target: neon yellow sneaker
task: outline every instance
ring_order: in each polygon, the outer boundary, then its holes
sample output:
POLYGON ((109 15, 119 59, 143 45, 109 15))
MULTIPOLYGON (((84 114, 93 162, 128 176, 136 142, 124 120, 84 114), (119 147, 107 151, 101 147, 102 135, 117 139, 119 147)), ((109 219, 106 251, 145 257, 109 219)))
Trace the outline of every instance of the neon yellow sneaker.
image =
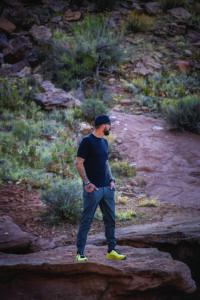
POLYGON ((110 251, 107 253, 107 259, 111 259, 124 260, 126 259, 126 256, 121 254, 118 249, 114 249, 110 251))
POLYGON ((87 257, 83 254, 81 253, 77 253, 76 260, 76 262, 81 261, 88 261, 87 257))

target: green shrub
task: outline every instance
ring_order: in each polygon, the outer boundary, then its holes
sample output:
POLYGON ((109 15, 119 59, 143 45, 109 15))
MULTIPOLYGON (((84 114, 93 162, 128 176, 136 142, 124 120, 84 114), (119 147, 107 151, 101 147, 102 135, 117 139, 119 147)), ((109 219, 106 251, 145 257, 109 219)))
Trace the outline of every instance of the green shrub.
POLYGON ((147 84, 146 79, 138 77, 132 80, 132 84, 136 87, 142 90, 144 90, 147 86, 147 84))
POLYGON ((73 30, 77 45, 78 49, 81 49, 80 54, 84 56, 88 59, 88 63, 90 64, 95 62, 95 68, 97 74, 102 68, 104 69, 109 66, 115 64, 119 64, 122 58, 122 50, 120 47, 120 39, 119 35, 115 32, 111 32, 109 25, 109 19, 105 17, 98 15, 95 17, 88 15, 84 20, 81 26, 77 25, 74 25, 74 30, 73 30))
POLYGON ((155 110, 159 110, 160 108, 160 102, 159 97, 155 96, 156 95, 151 95, 150 97, 149 93, 149 92, 148 89, 146 94, 149 95, 149 96, 141 95, 140 94, 137 98, 136 104, 137 103, 142 106, 145 106, 151 109, 155 110))
POLYGON ((136 173, 136 169, 125 161, 124 162, 120 161, 121 162, 115 162, 111 164, 111 170, 114 176, 124 176, 129 178, 133 177, 136 173))
POLYGON ((20 141, 25 141, 26 144, 28 144, 30 140, 34 139, 33 138, 38 136, 39 132, 39 130, 33 125, 29 123, 25 120, 21 119, 23 120, 17 120, 14 122, 13 129, 13 133, 14 137, 15 137, 20 141))
POLYGON ((72 30, 73 38, 67 37, 65 33, 62 35, 55 35, 56 38, 52 39, 41 52, 40 59, 45 61, 42 64, 42 71, 45 77, 55 83, 60 87, 68 90, 73 87, 77 87, 81 80, 86 78, 95 76, 97 80, 101 71, 104 70, 110 66, 119 64, 122 57, 122 50, 120 47, 120 39, 116 34, 110 31, 108 23, 109 19, 99 16, 93 17, 88 15, 84 20, 81 26, 77 24, 73 26, 72 30), (67 47, 65 43, 70 41, 70 47, 67 47))
POLYGON ((48 176, 53 176, 56 178, 71 180, 76 173, 74 162, 78 143, 73 130, 75 124, 71 110, 63 110, 59 112, 55 110, 52 113, 38 112, 38 118, 29 119, 25 117, 25 111, 23 109, 19 111, 2 108, 1 112, 0 123, 0 178, 3 180, 8 180, 28 183, 29 188, 30 187, 42 184, 49 184, 48 176), (74 126, 70 130, 66 131, 66 125, 70 125, 74 126), (41 118, 39 117, 41 113, 41 118))
POLYGON ((184 5, 185 1, 183 0, 159 0, 159 2, 161 6, 164 10, 166 10, 178 7, 182 7, 184 5))
POLYGON ((101 82, 98 81, 94 86, 92 93, 92 96, 87 98, 89 98, 100 99, 107 107, 111 107, 113 103, 113 100, 110 91, 109 87, 101 82))
POLYGON ((135 95, 139 93, 140 91, 141 90, 134 85, 135 84, 129 83, 125 83, 124 86, 124 90, 135 95))
POLYGON ((82 205, 81 186, 79 181, 75 180, 65 184, 59 183, 52 184, 50 188, 41 192, 41 199, 47 206, 47 210, 44 215, 47 222, 52 224, 58 224, 63 221, 69 221, 73 223, 77 223, 80 219, 82 209, 82 205))
POLYGON ((165 101, 162 108, 163 112, 166 117, 168 122, 173 125, 179 128, 199 134, 200 132, 200 97, 193 95, 195 96, 191 96, 176 100, 172 101, 165 101))
POLYGON ((133 210, 129 210, 125 211, 116 211, 116 220, 119 221, 123 222, 124 221, 128 221, 133 219, 134 218, 138 217, 138 214, 133 210))
POLYGON ((28 78, 16 79, 11 80, 13 81, 9 81, 8 78, 0 78, 0 108, 6 108, 15 111, 19 111, 22 109, 29 109, 30 102, 33 100, 33 94, 37 92, 38 92, 38 86, 36 82, 32 79, 28 78))
MULTIPOLYGON (((11 166, 10 162, 8 160, 2 159, 1 159, 0 164, 0 181, 3 180, 8 181, 13 180, 13 175, 12 177, 13 170, 13 166, 11 166)), ((1 151, 0 153, 1 155, 1 151)), ((1 157, 2 158, 2 154, 1 157)))
POLYGON ((75 109, 74 110, 74 119, 76 120, 80 120, 82 117, 82 113, 81 109, 77 109, 79 108, 75 109))
POLYGON ((82 106, 81 107, 83 116, 88 120, 92 121, 93 119, 94 121, 95 116, 102 114, 106 114, 107 113, 107 109, 103 103, 100 100, 96 99, 87 99, 82 102, 82 106))
POLYGON ((138 14, 134 11, 133 11, 131 12, 130 12, 127 18, 127 20, 125 24, 125 30, 129 33, 146 32, 151 30, 153 26, 153 21, 147 16, 143 14, 141 15, 136 15, 138 14))
POLYGON ((163 96, 169 98, 174 98, 186 96, 190 94, 193 94, 198 93, 199 89, 200 78, 198 73, 196 73, 191 75, 187 74, 171 73, 162 74, 156 73, 148 77, 148 83, 147 87, 154 92, 155 95, 163 96))

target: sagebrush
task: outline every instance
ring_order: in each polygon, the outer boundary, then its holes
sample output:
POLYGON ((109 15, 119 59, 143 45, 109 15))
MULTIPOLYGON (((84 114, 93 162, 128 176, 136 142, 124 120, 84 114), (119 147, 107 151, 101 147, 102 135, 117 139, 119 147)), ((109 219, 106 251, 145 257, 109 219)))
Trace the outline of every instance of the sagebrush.
POLYGON ((50 224, 58 224, 64 221, 70 221, 70 223, 77 223, 80 219, 82 208, 81 186, 79 181, 75 180, 74 181, 68 182, 64 185, 63 183, 58 183, 52 184, 50 188, 41 192, 41 200, 47 205, 47 210, 44 214, 46 222, 50 224))
POLYGON ((95 78, 97 81, 101 72, 106 70, 110 66, 119 64, 123 56, 123 51, 120 45, 120 38, 117 33, 111 32, 108 18, 100 16, 93 17, 89 15, 84 20, 81 26, 76 24, 72 27, 72 33, 73 37, 68 36, 65 32, 54 34, 54 37, 40 53, 40 57, 43 61, 42 66, 42 71, 45 77, 53 82, 58 86, 66 90, 69 90, 74 87, 78 87, 83 79, 90 78, 95 78))
POLYGON ((135 167, 131 166, 127 161, 117 161, 119 162, 115 162, 111 163, 111 170, 114 176, 124 176, 130 178, 131 178, 136 174, 136 170, 135 167))
POLYGON ((128 14, 127 19, 125 23, 125 30, 129 33, 146 32, 151 30, 153 26, 153 22, 150 17, 147 16, 143 14, 142 15, 138 15, 135 11, 133 11, 128 14))
POLYGON ((200 134, 200 97, 195 95, 176 100, 168 101, 164 102, 162 109, 164 114, 166 117, 168 122, 174 126, 175 126, 182 129, 200 134))
POLYGON ((106 114, 107 112, 108 111, 103 102, 97 99, 87 99, 82 102, 81 110, 82 108, 82 113, 85 118, 90 121, 94 120, 94 119, 97 115, 106 114))

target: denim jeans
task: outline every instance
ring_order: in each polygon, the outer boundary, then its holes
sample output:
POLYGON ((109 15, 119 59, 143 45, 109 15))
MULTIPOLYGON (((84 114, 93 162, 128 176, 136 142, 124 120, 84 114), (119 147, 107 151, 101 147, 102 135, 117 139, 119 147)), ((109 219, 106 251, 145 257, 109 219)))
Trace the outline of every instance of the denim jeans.
POLYGON ((99 205, 103 215, 104 224, 105 232, 105 236, 107 240, 108 250, 114 249, 116 244, 115 233, 115 193, 114 189, 110 190, 110 185, 105 187, 101 187, 97 189, 99 190, 94 190, 90 193, 86 192, 85 188, 83 186, 83 211, 82 216, 79 227, 76 244, 77 246, 77 252, 81 253, 82 252, 84 253, 87 237, 94 215, 96 210, 99 205))

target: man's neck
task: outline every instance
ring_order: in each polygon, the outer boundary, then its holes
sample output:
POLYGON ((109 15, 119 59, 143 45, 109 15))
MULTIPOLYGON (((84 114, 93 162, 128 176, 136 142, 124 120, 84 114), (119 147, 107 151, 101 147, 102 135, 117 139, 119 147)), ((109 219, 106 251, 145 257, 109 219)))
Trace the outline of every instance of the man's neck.
POLYGON ((105 135, 104 134, 103 132, 98 130, 94 130, 93 135, 99 138, 101 138, 105 135))

